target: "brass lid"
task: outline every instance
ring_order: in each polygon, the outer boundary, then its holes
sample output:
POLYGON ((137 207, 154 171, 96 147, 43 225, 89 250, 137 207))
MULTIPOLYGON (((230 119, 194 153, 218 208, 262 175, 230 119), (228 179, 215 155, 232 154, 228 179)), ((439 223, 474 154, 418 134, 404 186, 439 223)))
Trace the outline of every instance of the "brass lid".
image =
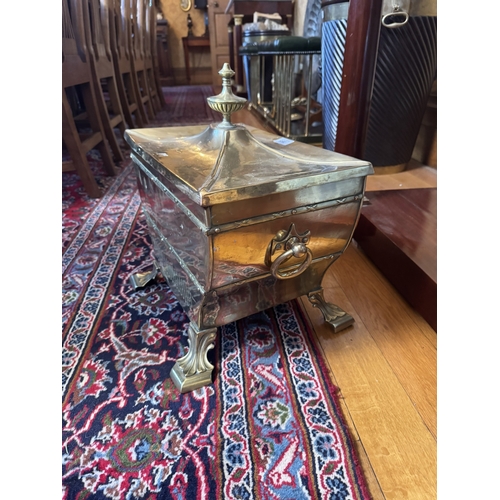
POLYGON ((232 94, 230 80, 232 71, 226 63, 220 73, 223 78, 223 91, 217 96, 208 98, 208 105, 224 114, 222 123, 205 126, 171 127, 127 130, 124 137, 132 150, 153 168, 172 182, 195 202, 203 206, 207 206, 239 200, 260 197, 353 177, 365 176, 374 172, 370 163, 307 144, 294 141, 240 124, 231 124, 230 114, 244 106, 246 100, 232 94))

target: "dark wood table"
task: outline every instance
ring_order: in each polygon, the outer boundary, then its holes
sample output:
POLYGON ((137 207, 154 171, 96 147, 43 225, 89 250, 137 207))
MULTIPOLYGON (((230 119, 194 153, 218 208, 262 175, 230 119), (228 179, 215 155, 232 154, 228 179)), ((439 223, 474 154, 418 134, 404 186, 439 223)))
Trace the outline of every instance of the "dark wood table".
POLYGON ((363 207, 357 227, 354 233, 354 238, 365 253, 398 291, 422 316, 436 332, 437 330, 437 188, 424 188, 420 189, 412 189, 366 192, 367 201, 363 207))
POLYGON ((182 38, 184 54, 185 62, 185 68, 187 83, 190 83, 191 79, 190 72, 190 52, 197 50, 203 50, 207 48, 210 50, 210 40, 208 36, 194 37, 195 36, 190 37, 188 36, 182 38))

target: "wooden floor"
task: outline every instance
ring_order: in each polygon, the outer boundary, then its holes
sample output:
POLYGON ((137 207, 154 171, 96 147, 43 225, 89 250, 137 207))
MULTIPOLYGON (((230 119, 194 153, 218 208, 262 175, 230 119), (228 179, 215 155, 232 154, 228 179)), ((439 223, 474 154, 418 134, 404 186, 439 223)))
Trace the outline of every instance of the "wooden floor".
MULTIPOLYGON (((331 266, 324 279, 325 298, 349 312, 355 319, 354 326, 334 335, 318 309, 313 308, 306 298, 301 300, 309 316, 330 367, 332 381, 340 389, 344 414, 349 424, 374 499, 415 500, 431 500, 437 497, 437 333, 409 305, 363 253, 353 240, 343 256, 331 266)), ((410 170, 397 174, 368 177, 367 190, 398 189, 420 187, 437 187, 436 169, 414 164, 410 170)))
MULTIPOLYGON (((363 253, 353 240, 345 253, 331 266, 324 279, 325 298, 341 307, 355 318, 354 326, 334 335, 329 325, 324 323, 321 312, 313 307, 305 297, 300 299, 310 319, 329 366, 332 381, 340 390, 342 407, 350 428, 374 500, 431 500, 437 497, 437 334, 401 296, 363 253)), ((367 179, 367 191, 437 187, 436 169, 412 161, 405 172, 371 176, 367 179)), ((243 113, 235 121, 259 127, 258 119, 243 113)))

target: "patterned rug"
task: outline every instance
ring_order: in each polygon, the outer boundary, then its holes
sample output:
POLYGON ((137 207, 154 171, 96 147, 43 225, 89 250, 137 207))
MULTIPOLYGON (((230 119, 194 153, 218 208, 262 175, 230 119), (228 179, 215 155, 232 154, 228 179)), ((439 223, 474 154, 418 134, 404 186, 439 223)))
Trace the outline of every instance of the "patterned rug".
POLYGON ((166 105, 165 110, 158 114, 155 121, 164 125, 162 126, 172 126, 198 124, 206 124, 221 121, 221 115, 210 108, 207 104, 206 99, 215 94, 212 87, 208 85, 202 85, 200 86, 187 86, 165 87, 164 92, 166 105))
POLYGON ((130 160, 125 161, 117 178, 104 177, 98 157, 89 157, 98 181, 107 191, 99 200, 88 199, 76 174, 63 173, 63 224, 62 341, 63 345, 62 408, 62 496, 63 500, 106 499, 322 499, 349 500, 370 498, 337 399, 318 346, 299 305, 295 300, 218 329, 216 348, 208 352, 214 367, 214 385, 181 395, 167 375, 187 344, 188 319, 164 280, 135 293, 128 282, 130 275, 150 265, 152 249, 140 203, 135 176, 130 160))

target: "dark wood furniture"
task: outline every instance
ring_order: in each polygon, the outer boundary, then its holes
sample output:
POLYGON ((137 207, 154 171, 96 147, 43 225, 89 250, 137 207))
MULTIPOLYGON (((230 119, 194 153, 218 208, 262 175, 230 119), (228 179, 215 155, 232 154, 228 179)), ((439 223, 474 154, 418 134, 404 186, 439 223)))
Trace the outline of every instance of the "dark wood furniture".
POLYGON ((149 3, 142 0, 131 0, 134 4, 133 9, 135 16, 133 20, 133 32, 135 51, 135 61, 137 68, 141 68, 141 76, 139 76, 139 80, 143 89, 147 94, 149 98, 146 106, 149 116, 153 119, 161 107, 156 89, 151 51, 149 3))
POLYGON ((80 177, 88 196, 95 198, 100 197, 102 193, 89 166, 86 154, 95 147, 99 151, 106 171, 111 175, 116 175, 114 165, 97 104, 96 91, 93 84, 91 65, 86 52, 84 16, 88 16, 88 11, 83 9, 83 2, 79 0, 62 1, 62 53, 63 57, 62 66, 62 140, 71 160, 62 162, 62 171, 76 171, 80 177), (78 127, 78 115, 86 117, 87 123, 85 128, 78 127))
POLYGON ((156 50, 158 62, 158 67, 161 84, 167 86, 175 85, 175 81, 172 68, 171 55, 169 48, 168 35, 169 37, 169 28, 167 20, 162 19, 156 21, 156 50))
POLYGON ((162 110, 164 103, 164 97, 159 84, 159 80, 155 58, 153 53, 156 48, 156 15, 154 7, 150 1, 138 0, 140 8, 141 16, 139 16, 140 24, 140 32, 143 39, 145 65, 147 82, 155 114, 162 110))
POLYGON ((437 188, 432 188, 412 189, 366 192, 367 201, 362 209, 360 218, 354 234, 354 238, 366 254, 405 299, 417 310, 433 329, 437 332, 437 188))
POLYGON ((148 71, 146 67, 144 49, 144 39, 142 33, 143 27, 141 3, 135 0, 121 0, 122 6, 122 11, 127 23, 129 24, 128 30, 131 35, 127 40, 129 44, 129 49, 131 56, 131 64, 133 73, 135 73, 135 79, 138 84, 139 99, 144 107, 148 120, 153 120, 155 116, 152 99, 150 92, 150 86, 148 82, 148 71))
POLYGON ((163 93, 162 84, 160 79, 159 66, 157 47, 157 35, 156 28, 157 30, 156 17, 156 8, 150 5, 149 10, 149 18, 148 29, 149 41, 152 63, 152 69, 154 80, 154 86, 156 90, 157 97, 161 110, 166 104, 165 97, 163 93))
POLYGON ((86 44, 87 50, 86 55, 90 60, 98 107, 108 142, 117 161, 123 161, 124 157, 115 132, 115 128, 122 138, 126 125, 118 91, 110 43, 110 0, 82 0, 84 12, 88 11, 89 15, 84 15, 84 22, 86 34, 86 44))
MULTIPOLYGON (((125 17, 126 14, 122 15, 121 10, 120 0, 112 0, 110 12, 110 32, 111 50, 115 71, 117 86, 123 111, 128 128, 140 128, 147 124, 147 116, 141 100, 138 81, 135 73, 132 69, 131 56, 128 39, 131 37, 129 30, 130 26, 125 17)), ((129 8, 126 12, 130 12, 129 8)))
POLYGON ((337 134, 335 142, 335 151, 360 158, 362 157, 368 122, 368 117, 375 73, 377 50, 380 31, 380 18, 383 0, 351 0, 349 4, 346 40, 344 51, 343 76, 341 87, 338 117, 337 134))
POLYGON ((187 36, 182 38, 184 54, 185 62, 185 70, 187 83, 189 84, 191 80, 190 63, 190 56, 191 52, 198 50, 210 50, 210 40, 208 36, 202 36, 198 37, 192 36, 187 36))

